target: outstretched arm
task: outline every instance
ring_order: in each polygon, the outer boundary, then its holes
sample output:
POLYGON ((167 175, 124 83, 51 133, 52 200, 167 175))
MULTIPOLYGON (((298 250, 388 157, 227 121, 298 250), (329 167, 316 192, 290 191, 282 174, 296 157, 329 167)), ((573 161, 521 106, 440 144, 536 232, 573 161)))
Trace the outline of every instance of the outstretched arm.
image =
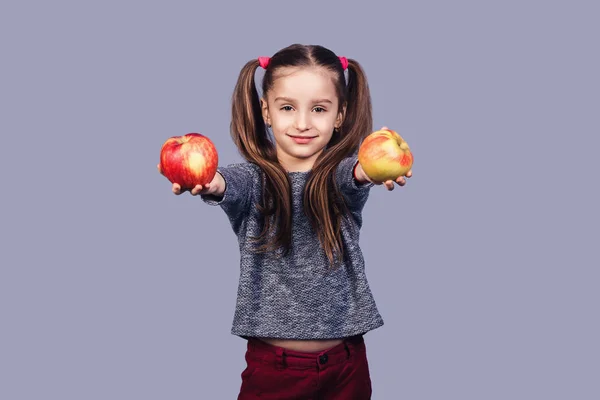
MULTIPOLYGON (((218 197, 223 195, 225 188, 225 182, 223 177, 218 171, 215 176, 211 182, 205 185, 196 185, 192 190, 186 189, 182 189, 178 183, 172 183, 172 190, 174 194, 179 195, 187 191, 188 191, 193 195, 213 195, 218 197)), ((159 172, 164 175, 159 163, 157 166, 159 172)))
POLYGON ((343 159, 337 166, 336 175, 336 181, 341 192, 347 204, 352 211, 360 211, 363 207, 367 200, 369 195, 370 189, 374 184, 368 180, 360 179, 362 175, 356 176, 356 168, 358 164, 357 156, 352 156, 343 159))
POLYGON ((241 215, 249 206, 253 186, 257 184, 259 177, 258 167, 249 163, 240 163, 218 168, 214 178, 211 182, 203 186, 199 185, 190 190, 182 190, 180 186, 176 182, 172 186, 172 190, 174 194, 179 195, 187 191, 194 196, 200 195, 203 201, 210 205, 221 206, 230 219, 235 219, 241 215))
POLYGON ((341 192, 350 208, 355 211, 360 211, 368 199, 370 188, 375 185, 384 185, 390 191, 395 188, 394 182, 400 186, 406 185, 406 178, 412 177, 412 171, 410 171, 404 176, 399 177, 394 181, 377 182, 369 178, 358 161, 358 157, 354 155, 342 160, 337 168, 336 179, 341 192))

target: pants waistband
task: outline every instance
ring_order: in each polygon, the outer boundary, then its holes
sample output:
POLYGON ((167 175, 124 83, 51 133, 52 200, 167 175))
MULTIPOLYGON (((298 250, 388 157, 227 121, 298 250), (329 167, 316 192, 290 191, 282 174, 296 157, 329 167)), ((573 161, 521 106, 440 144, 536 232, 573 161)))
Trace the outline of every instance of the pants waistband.
POLYGON ((364 351, 365 347, 363 335, 358 335, 351 337, 345 338, 343 342, 329 349, 314 353, 291 350, 272 345, 256 338, 248 338, 248 349, 247 356, 248 360, 268 364, 274 364, 278 368, 286 368, 302 369, 320 367, 342 363, 353 357, 358 352, 364 351))

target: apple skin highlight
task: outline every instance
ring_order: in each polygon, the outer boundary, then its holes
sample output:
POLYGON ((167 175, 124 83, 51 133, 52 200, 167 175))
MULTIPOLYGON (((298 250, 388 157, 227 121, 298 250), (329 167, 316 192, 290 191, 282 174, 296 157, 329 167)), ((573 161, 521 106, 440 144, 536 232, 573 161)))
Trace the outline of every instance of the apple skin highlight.
POLYGON ((394 181, 400 177, 405 175, 411 170, 413 163, 413 155, 406 141, 396 132, 390 129, 382 129, 369 134, 363 141, 359 149, 358 156, 358 160, 365 174, 372 180, 376 182, 384 182, 390 180, 394 181))

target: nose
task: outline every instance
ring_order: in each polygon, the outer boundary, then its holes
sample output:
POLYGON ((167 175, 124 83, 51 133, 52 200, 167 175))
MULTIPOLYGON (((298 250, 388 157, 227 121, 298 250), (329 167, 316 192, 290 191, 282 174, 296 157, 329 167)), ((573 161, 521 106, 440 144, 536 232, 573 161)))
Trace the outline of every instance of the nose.
POLYGON ((298 112, 296 117, 295 126, 299 131, 304 131, 310 129, 311 126, 310 121, 310 116, 308 113, 304 112, 298 112))

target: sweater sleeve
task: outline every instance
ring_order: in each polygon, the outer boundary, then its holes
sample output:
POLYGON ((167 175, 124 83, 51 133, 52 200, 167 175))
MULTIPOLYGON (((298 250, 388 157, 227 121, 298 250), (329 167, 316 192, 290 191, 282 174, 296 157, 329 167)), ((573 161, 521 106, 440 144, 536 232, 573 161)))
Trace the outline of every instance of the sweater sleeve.
POLYGON ((230 219, 234 220, 239 217, 247 210, 250 205, 251 194, 255 189, 259 182, 259 174, 256 166, 249 163, 239 163, 217 168, 217 172, 223 176, 225 183, 225 190, 222 196, 208 195, 201 195, 202 200, 208 205, 219 206, 223 209, 230 219))
POLYGON ((357 155, 345 158, 341 161, 337 168, 336 175, 337 182, 341 192, 344 196, 349 207, 354 211, 360 211, 364 206, 369 196, 370 188, 375 185, 372 182, 360 183, 354 178, 354 170, 358 160, 357 155))

